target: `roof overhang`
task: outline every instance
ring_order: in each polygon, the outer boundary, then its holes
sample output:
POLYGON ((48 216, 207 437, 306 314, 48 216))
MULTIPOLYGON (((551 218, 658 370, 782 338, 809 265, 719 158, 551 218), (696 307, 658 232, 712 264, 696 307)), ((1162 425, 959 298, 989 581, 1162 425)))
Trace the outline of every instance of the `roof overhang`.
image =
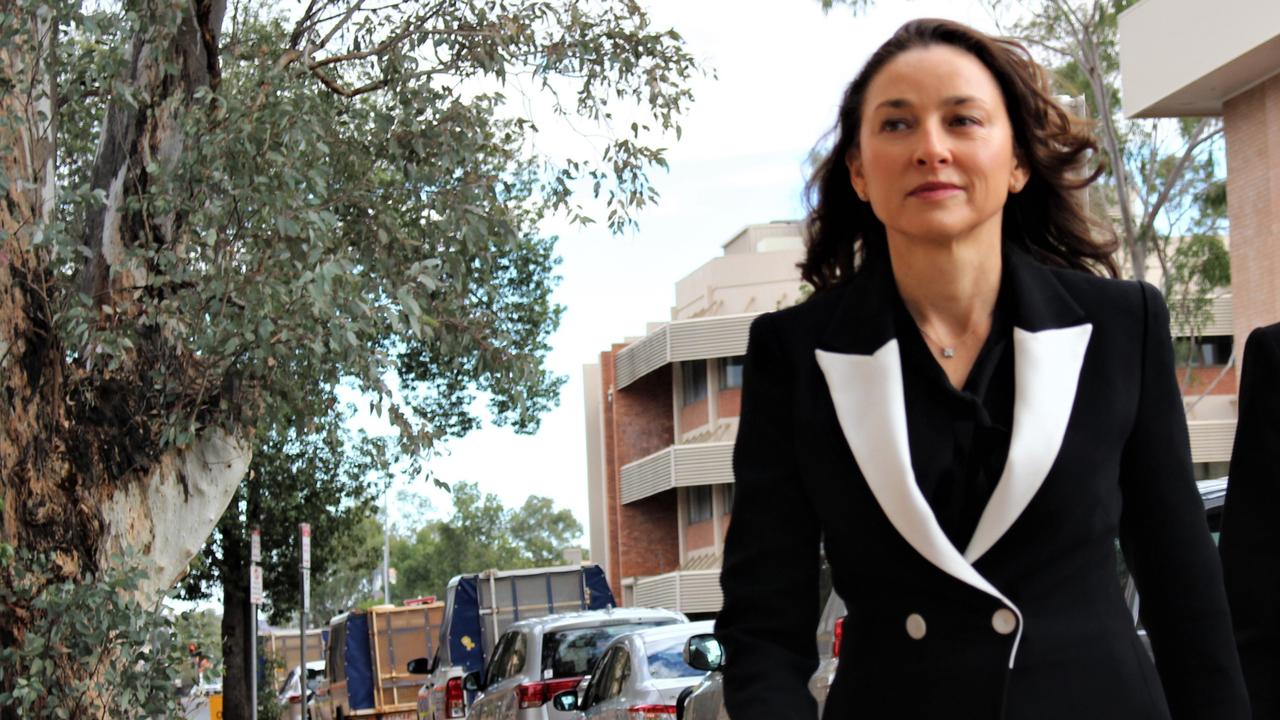
POLYGON ((1119 15, 1119 29, 1123 106, 1127 117, 1171 117, 1221 115, 1224 101, 1280 73, 1280 2, 1259 2, 1255 0, 1143 0, 1119 15))

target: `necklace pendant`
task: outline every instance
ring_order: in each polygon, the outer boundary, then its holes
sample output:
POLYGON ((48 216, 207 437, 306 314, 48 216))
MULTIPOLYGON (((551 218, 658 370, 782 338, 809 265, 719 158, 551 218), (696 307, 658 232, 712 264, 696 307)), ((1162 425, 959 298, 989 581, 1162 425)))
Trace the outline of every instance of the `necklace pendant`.
POLYGON ((954 347, 941 347, 941 353, 944 359, 950 359, 954 357, 956 352, 954 347))

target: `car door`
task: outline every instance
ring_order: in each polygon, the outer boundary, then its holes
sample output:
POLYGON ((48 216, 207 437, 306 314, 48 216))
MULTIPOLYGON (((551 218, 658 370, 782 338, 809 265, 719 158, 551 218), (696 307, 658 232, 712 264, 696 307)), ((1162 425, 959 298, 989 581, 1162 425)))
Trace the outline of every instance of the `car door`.
POLYGON ((584 716, 590 720, 628 720, 623 690, 632 674, 631 667, 631 656, 625 644, 618 644, 610 648, 600 660, 598 677, 593 677, 590 704, 584 716))
POLYGON ((482 676, 482 694, 477 698, 472 710, 472 716, 477 720, 507 720, 515 716, 514 685, 519 680, 515 677, 523 664, 526 644, 523 633, 517 631, 509 631, 500 637, 482 676))

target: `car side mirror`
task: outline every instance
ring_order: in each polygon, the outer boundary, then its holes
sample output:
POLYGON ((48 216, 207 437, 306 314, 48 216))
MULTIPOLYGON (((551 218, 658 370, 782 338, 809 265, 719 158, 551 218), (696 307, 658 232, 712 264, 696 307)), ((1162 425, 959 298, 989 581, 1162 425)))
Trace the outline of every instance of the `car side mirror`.
POLYGON ((416 658, 407 662, 407 670, 408 674, 421 675, 431 674, 431 661, 427 658, 416 658))
POLYGON ((720 643, 713 634, 699 634, 689 638, 684 647, 682 654, 684 660, 690 667, 707 672, 721 670, 724 666, 724 652, 720 643))
POLYGON ((471 692, 476 692, 480 690, 481 680, 481 672, 476 671, 465 674, 462 682, 464 690, 471 692))
POLYGON ((553 707, 557 710, 563 712, 570 712, 578 709, 578 699, 576 690, 569 690, 556 694, 552 699, 553 707))

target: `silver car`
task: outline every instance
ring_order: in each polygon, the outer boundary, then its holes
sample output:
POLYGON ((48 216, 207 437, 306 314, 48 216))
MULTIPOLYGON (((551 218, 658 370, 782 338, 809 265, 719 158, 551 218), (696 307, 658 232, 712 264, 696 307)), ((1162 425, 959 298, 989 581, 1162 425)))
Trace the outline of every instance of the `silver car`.
POLYGON ((557 710, 549 703, 552 697, 564 691, 575 690, 595 666, 607 646, 619 635, 656 626, 689 623, 683 614, 659 609, 617 608, 555 615, 514 623, 500 636, 483 672, 468 674, 463 681, 465 689, 479 692, 467 715, 470 720, 571 720, 577 713, 557 710))
MULTIPOLYGON (((687 658, 696 665, 712 671, 677 700, 678 711, 674 718, 681 720, 729 720, 723 701, 722 674, 718 671, 723 659, 723 651, 715 637, 708 635, 692 636, 684 651, 687 658)), ((816 638, 820 664, 809 682, 809 690, 817 701, 820 716, 838 665, 846 605, 835 592, 830 592, 820 620, 816 638)))
POLYGON ((602 655, 596 672, 580 694, 572 691, 561 693, 553 698, 554 707, 561 710, 578 710, 580 720, 673 720, 676 716, 676 700, 684 690, 696 684, 707 672, 691 666, 684 656, 685 645, 691 636, 710 633, 714 626, 712 620, 676 626, 663 627, 629 633, 614 640, 602 655))

